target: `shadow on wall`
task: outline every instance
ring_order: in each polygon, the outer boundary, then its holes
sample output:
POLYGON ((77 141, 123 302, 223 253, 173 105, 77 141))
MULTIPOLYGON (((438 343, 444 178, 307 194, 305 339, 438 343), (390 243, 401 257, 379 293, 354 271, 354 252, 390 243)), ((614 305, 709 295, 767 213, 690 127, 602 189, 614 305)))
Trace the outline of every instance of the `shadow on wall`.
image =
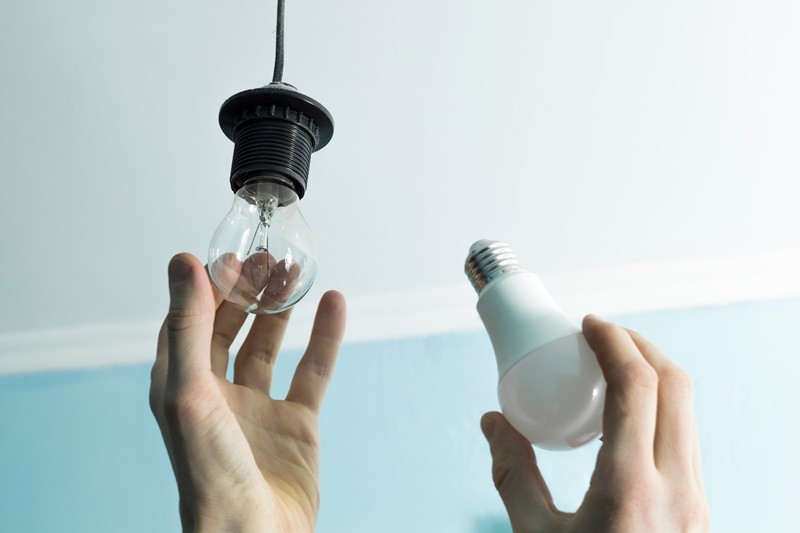
POLYGON ((473 530, 474 533, 512 533, 512 529, 508 517, 504 515, 495 515, 493 516, 482 516, 475 519, 473 530))

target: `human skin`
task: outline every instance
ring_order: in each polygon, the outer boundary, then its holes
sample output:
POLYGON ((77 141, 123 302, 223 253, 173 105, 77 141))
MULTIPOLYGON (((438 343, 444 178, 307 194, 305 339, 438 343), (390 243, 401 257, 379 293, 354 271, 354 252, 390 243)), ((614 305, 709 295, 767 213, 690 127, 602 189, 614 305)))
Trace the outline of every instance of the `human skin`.
POLYGON ((256 317, 235 360, 232 382, 226 379, 230 346, 248 315, 224 299, 210 281, 203 265, 190 254, 179 254, 169 263, 170 308, 159 335, 157 357, 151 372, 150 404, 164 440, 177 481, 180 503, 180 516, 184 531, 260 531, 314 531, 319 505, 319 465, 320 459, 318 418, 325 390, 331 377, 345 326, 345 302, 341 294, 330 290, 320 301, 307 350, 298 365, 285 400, 270 397, 273 368, 291 312, 256 317))
POLYGON ((710 519, 701 473, 699 440, 692 403, 692 385, 689 377, 656 346, 637 333, 590 315, 583 320, 584 336, 596 355, 608 385, 603 418, 604 435, 589 488, 581 505, 575 513, 560 512, 556 507, 538 466, 531 444, 498 412, 486 413, 481 420, 481 427, 489 443, 493 461, 492 478, 508 513, 514 532, 550 532, 559 533, 596 532, 705 532, 710 530, 710 519))
MULTIPOLYGON (((151 373, 150 404, 163 436, 178 483, 181 520, 185 531, 313 531, 319 506, 319 412, 344 332, 345 303, 338 292, 327 292, 320 302, 309 345, 298 366, 285 401, 268 395, 274 366, 290 312, 257 317, 237 355, 232 383, 225 378, 231 344, 247 315, 221 298, 199 260, 185 253, 169 262, 170 309, 159 335, 157 357, 151 373)), ((604 415, 604 435, 591 485, 581 506, 574 514, 556 510, 529 443, 498 413, 488 413, 480 420, 493 456, 493 477, 515 532, 628 532, 709 531, 709 516, 701 476, 699 442, 693 414, 691 380, 658 349, 638 334, 590 316, 583 323, 584 336, 596 354, 608 384, 604 415)))

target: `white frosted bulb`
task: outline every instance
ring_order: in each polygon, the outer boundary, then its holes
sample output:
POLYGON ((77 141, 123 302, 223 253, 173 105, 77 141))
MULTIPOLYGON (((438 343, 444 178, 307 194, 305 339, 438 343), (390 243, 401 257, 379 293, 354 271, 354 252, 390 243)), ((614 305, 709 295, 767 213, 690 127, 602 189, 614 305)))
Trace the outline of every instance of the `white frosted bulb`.
POLYGON ((208 261, 210 277, 226 299, 246 311, 256 314, 270 314, 284 311, 299 301, 310 289, 317 273, 317 253, 313 236, 299 209, 299 199, 294 190, 277 182, 261 180, 248 182, 236 192, 232 208, 217 228, 210 243, 208 261))
POLYGON ((483 240, 475 243, 470 249, 465 267, 466 273, 479 295, 477 309, 490 337, 497 359, 499 379, 498 391, 501 408, 508 421, 535 446, 550 450, 567 450, 581 446, 601 435, 606 384, 594 353, 590 349, 579 328, 557 305, 536 275, 520 269, 517 260, 509 246, 502 242, 483 240))

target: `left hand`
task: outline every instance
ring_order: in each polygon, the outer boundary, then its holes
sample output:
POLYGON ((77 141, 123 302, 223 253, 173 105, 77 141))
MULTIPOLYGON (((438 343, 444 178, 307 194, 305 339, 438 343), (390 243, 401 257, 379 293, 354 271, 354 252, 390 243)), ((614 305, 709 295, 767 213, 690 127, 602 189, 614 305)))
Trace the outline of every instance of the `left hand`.
POLYGON ((159 336, 157 355, 151 374, 150 404, 166 445, 178 483, 181 519, 185 531, 314 531, 319 504, 319 442, 318 417, 324 393, 332 373, 345 326, 345 300, 334 290, 325 294, 320 302, 308 347, 299 363, 285 401, 271 398, 269 394, 273 370, 290 312, 257 316, 235 361, 233 382, 225 379, 230 347, 248 314, 223 299, 211 283, 202 264, 188 253, 175 256, 169 265, 170 309, 159 336))

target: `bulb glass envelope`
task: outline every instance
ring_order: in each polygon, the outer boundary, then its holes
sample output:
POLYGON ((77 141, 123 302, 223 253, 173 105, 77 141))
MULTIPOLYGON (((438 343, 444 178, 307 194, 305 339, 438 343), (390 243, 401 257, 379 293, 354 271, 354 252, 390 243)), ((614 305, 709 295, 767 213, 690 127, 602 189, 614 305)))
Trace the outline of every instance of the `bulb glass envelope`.
POLYGON ((594 354, 581 333, 562 338, 542 346, 513 365, 499 381, 498 394, 502 410, 511 424, 535 445, 547 450, 567 450, 579 447, 593 440, 602 434, 602 414, 605 398, 606 384, 594 354))
POLYGON ((218 227, 211 240, 208 259, 210 277, 225 299, 248 312, 256 314, 271 314, 283 311, 293 306, 307 293, 314 281, 317 271, 317 254, 314 238, 299 209, 299 198, 292 189, 282 184, 267 180, 249 181, 236 192, 231 209, 218 227))

